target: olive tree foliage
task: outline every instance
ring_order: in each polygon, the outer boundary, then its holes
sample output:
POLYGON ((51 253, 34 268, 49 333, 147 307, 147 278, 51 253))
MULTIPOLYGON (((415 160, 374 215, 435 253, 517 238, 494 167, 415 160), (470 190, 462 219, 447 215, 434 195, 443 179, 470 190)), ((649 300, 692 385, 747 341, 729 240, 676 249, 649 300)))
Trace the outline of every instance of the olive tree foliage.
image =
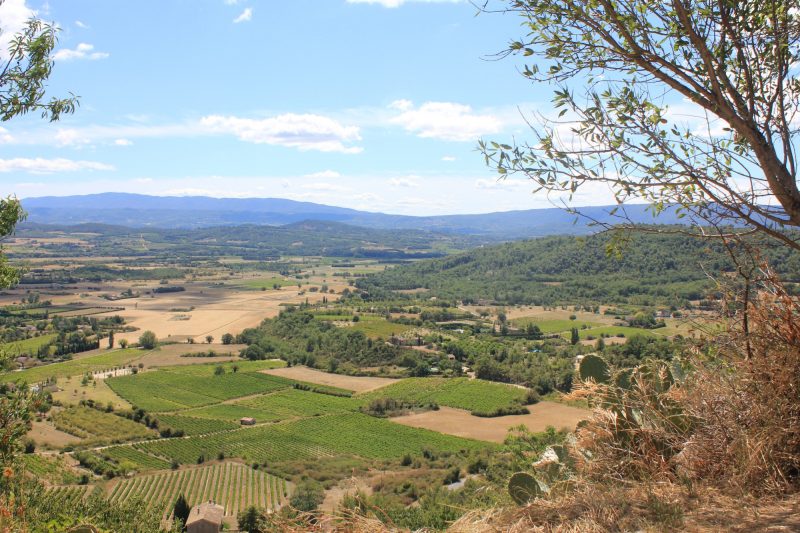
MULTIPOLYGON (((0 121, 5 122, 17 116, 33 112, 41 112, 43 118, 56 121, 64 114, 73 113, 78 105, 78 98, 73 95, 63 99, 55 98, 45 101, 46 82, 52 72, 53 62, 51 55, 57 40, 57 28, 38 19, 32 17, 21 31, 10 39, 9 46, 5 54, 0 53, 0 121)), ((17 223, 24 219, 24 212, 18 200, 12 197, 0 200, 0 240, 10 235, 17 223)), ((6 257, 0 254, 0 288, 6 288, 18 282, 19 272, 8 265, 6 257)), ((4 0, 0 0, 0 18, 2 18, 4 0)))
MULTIPOLYGON (((74 94, 67 98, 55 98, 45 101, 46 82, 50 76, 54 62, 51 55, 57 41, 57 27, 32 17, 20 32, 12 37, 6 55, 0 54, 3 61, 0 66, 0 121, 7 121, 17 116, 33 112, 40 112, 43 117, 55 122, 64 114, 72 114, 78 105, 78 99, 74 94)), ((5 0, 0 0, 0 17, 2 17, 2 6, 5 0)))
POLYGON ((505 54, 532 58, 536 63, 523 65, 520 72, 533 82, 555 84, 554 106, 559 115, 530 121, 535 139, 523 144, 480 143, 488 164, 496 168, 501 177, 517 174, 534 179, 538 190, 553 194, 569 205, 575 193, 594 184, 607 184, 620 204, 614 213, 625 226, 635 226, 625 215, 624 202, 647 200, 656 214, 670 207, 697 223, 688 231, 706 234, 702 226, 721 228, 735 226, 744 232, 764 233, 798 250, 800 243, 785 230, 800 227, 800 193, 797 182, 800 81, 800 6, 796 0, 490 0, 478 6, 485 11, 512 12, 522 16, 525 35, 509 44, 505 54))
MULTIPOLYGON (((0 240, 10 235, 14 230, 17 223, 24 219, 25 214, 19 201, 16 198, 11 197, 4 199, 0 199, 0 240)), ((6 288, 15 285, 19 280, 19 271, 8 264, 7 258, 0 252, 0 288, 6 288)))

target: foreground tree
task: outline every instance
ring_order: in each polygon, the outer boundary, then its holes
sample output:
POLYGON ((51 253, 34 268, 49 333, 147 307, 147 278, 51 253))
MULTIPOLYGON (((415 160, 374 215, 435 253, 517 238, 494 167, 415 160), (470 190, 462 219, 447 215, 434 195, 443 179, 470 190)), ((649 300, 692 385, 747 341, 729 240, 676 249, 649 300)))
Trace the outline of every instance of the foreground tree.
MULTIPOLYGON (((67 98, 55 98, 45 101, 46 83, 51 74, 53 66, 52 52, 57 41, 57 27, 32 17, 27 23, 24 29, 12 38, 6 55, 0 54, 5 60, 0 76, 0 120, 7 121, 17 116, 31 112, 41 112, 42 117, 52 121, 58 120, 62 114, 72 114, 78 105, 78 99, 74 94, 67 98)), ((6 0, 0 0, 0 15, 2 15, 2 7, 6 0)))
MULTIPOLYGON (((681 216, 690 215, 702 225, 719 227, 731 224, 764 233, 798 250, 800 242, 783 230, 787 227, 800 227, 800 192, 797 185, 798 116, 800 93, 797 63, 800 58, 800 17, 795 0, 503 0, 501 10, 521 14, 528 35, 511 43, 506 53, 537 57, 537 62, 521 70, 530 81, 556 84, 554 103, 559 119, 541 117, 533 143, 514 145, 496 143, 480 144, 488 163, 496 167, 502 177, 520 173, 568 205, 572 195, 593 184, 609 186, 619 203, 639 199, 648 201, 656 214, 674 204, 681 216)), ((622 206, 615 214, 631 225, 622 206)), ((488 11, 497 7, 490 0, 483 7, 488 11)))
MULTIPOLYGON (((518 173, 535 180, 541 190, 567 202, 583 187, 600 184, 611 188, 621 206, 617 213, 625 221, 624 203, 645 198, 656 213, 674 207, 696 223, 683 230, 697 235, 722 237, 734 260, 756 240, 743 238, 743 234, 767 235, 793 250, 800 250, 799 232, 786 230, 800 227, 800 195, 797 185, 798 113, 800 109, 800 12, 797 0, 508 0, 502 4, 523 17, 528 36, 511 43, 508 52, 537 57, 541 63, 524 68, 526 78, 558 84, 554 100, 560 119, 542 119, 534 142, 526 145, 481 144, 484 154, 502 176, 518 173)), ((756 516, 765 502, 760 497, 800 493, 800 408, 796 392, 800 386, 800 304, 760 259, 757 248, 736 280, 723 278, 717 287, 724 330, 716 330, 669 361, 646 360, 633 369, 614 368, 598 355, 586 355, 579 364, 580 383, 573 397, 583 396, 593 409, 590 419, 580 424, 571 443, 551 450, 551 458, 529 456, 533 469, 512 475, 508 488, 513 499, 528 506, 511 516, 508 530, 536 524, 544 530, 697 529, 685 523, 689 511, 699 508, 699 515, 714 514, 723 529, 742 526, 730 517, 747 505, 756 516), (660 512, 630 512, 639 505, 660 512)))
MULTIPOLYGON (((50 121, 56 121, 64 114, 73 113, 78 105, 78 98, 72 94, 69 98, 53 98, 45 102, 46 84, 53 67, 52 52, 57 41, 57 29, 53 26, 35 18, 28 21, 24 29, 12 38, 7 51, 0 52, 0 121, 6 122, 17 116, 38 111, 50 121)), ((24 212, 18 200, 12 196, 0 201, 0 240, 10 235, 17 224, 24 219, 24 212)), ((8 266, 6 257, 0 253, 0 288, 6 288, 18 282, 19 276, 18 271, 8 266)), ((0 18, 2 18, 4 0, 0 0, 0 18)))

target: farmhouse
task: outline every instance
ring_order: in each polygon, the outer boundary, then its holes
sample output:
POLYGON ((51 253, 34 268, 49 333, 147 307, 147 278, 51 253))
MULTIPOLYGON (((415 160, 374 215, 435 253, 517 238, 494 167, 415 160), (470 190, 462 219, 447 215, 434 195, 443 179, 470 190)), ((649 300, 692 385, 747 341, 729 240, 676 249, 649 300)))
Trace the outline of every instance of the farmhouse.
POLYGON ((244 417, 240 419, 240 424, 243 425, 255 425, 256 421, 256 419, 251 417, 244 417))
POLYGON ((186 529, 187 533, 219 533, 221 530, 224 508, 210 500, 208 502, 196 505, 191 510, 186 523, 186 529))

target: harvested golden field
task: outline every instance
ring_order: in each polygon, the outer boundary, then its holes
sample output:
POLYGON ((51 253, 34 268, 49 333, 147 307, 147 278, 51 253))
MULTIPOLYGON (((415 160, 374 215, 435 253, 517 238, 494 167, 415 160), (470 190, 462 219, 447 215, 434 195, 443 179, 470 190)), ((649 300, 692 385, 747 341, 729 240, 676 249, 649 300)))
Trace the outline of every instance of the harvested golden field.
POLYGON ((302 381, 341 388, 358 392, 370 391, 393 384, 399 380, 389 378, 358 376, 350 376, 328 373, 302 366, 292 366, 294 367, 280 368, 261 371, 264 373, 302 381))
POLYGON ((137 331, 118 334, 117 341, 124 339, 135 343, 143 330, 152 330, 160 340, 184 341, 190 338, 201 344, 209 334, 217 341, 226 333, 236 334, 247 328, 258 326, 263 319, 276 316, 282 308, 280 304, 299 304, 308 299, 311 303, 322 299, 323 294, 317 293, 299 294, 297 289, 288 288, 262 291, 238 290, 211 286, 206 284, 192 284, 183 292, 150 295, 116 301, 115 304, 125 307, 124 311, 109 313, 122 316, 128 325, 135 327, 137 331))
POLYGON ((391 418, 393 422, 413 427, 426 429, 457 436, 499 443, 503 442, 510 428, 524 424, 531 432, 542 432, 550 425, 557 429, 566 428, 573 431, 579 421, 584 419, 590 414, 587 410, 547 401, 542 401, 534 405, 527 406, 531 414, 487 418, 472 416, 468 411, 441 406, 438 411, 430 411, 399 417, 391 418))
POLYGON ((224 345, 216 343, 212 344, 197 344, 180 343, 163 345, 154 350, 149 352, 139 360, 145 368, 213 363, 239 360, 239 352, 247 345, 224 345), (219 355, 215 357, 184 357, 185 354, 198 354, 207 353, 211 349, 219 355))
POLYGON ((66 378, 58 378, 56 385, 60 390, 56 392, 52 393, 53 399, 61 402, 66 405, 73 404, 77 404, 82 400, 91 400, 102 405, 112 404, 115 409, 129 409, 131 406, 128 402, 121 398, 109 388, 104 379, 97 379, 89 382, 85 385, 82 384, 83 375, 76 375, 66 378))
POLYGON ((32 425, 32 429, 28 432, 27 437, 32 439, 38 447, 54 449, 60 449, 68 445, 72 445, 78 443, 82 439, 57 429, 50 422, 38 422, 34 421, 32 425))

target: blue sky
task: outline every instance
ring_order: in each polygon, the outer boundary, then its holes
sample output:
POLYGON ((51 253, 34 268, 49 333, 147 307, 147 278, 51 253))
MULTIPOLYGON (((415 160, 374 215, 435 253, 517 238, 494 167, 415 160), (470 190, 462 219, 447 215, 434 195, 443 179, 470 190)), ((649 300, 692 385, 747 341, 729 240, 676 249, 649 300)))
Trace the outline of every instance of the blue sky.
MULTIPOLYGON (((24 197, 118 191, 165 195, 205 195, 221 197, 281 197, 384 212, 410 214, 475 213, 551 206, 546 198, 531 195, 532 184, 520 179, 499 183, 476 149, 478 139, 507 140, 532 138, 521 114, 549 113, 552 87, 533 86, 518 74, 519 63, 513 59, 497 61, 491 57, 522 31, 517 16, 477 14, 466 0, 295 0, 288 2, 261 0, 148 0, 134 2, 84 0, 7 0, 0 10, 5 39, 31 12, 62 27, 49 89, 51 95, 80 94, 81 109, 53 125, 31 116, 3 123, 0 132, 0 193, 24 197)), ((611 204, 611 195, 588 190, 577 204, 611 204)))

